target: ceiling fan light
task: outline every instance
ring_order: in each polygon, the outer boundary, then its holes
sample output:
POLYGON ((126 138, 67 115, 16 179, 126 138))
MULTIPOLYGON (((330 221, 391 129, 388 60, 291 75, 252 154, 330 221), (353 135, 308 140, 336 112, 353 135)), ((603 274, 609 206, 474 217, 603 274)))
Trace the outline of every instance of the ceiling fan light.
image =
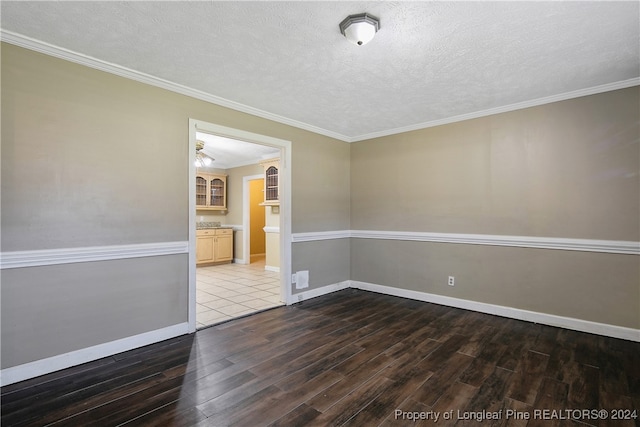
POLYGON ((196 140, 196 154, 194 163, 197 168, 208 167, 212 164, 215 159, 201 152, 205 146, 205 142, 200 140, 196 140))
POLYGON ((379 20, 375 17, 366 13, 361 13, 363 14, 350 15, 339 24, 340 31, 349 41, 357 45, 363 45, 371 41, 380 27, 379 20))

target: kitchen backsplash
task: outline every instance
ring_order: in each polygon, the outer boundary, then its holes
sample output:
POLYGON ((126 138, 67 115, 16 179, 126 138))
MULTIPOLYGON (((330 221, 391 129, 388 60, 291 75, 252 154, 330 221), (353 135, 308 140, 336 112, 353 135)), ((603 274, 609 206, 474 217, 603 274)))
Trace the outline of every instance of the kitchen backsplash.
POLYGON ((221 227, 221 222, 203 221, 201 222, 196 222, 196 229, 203 229, 221 227))

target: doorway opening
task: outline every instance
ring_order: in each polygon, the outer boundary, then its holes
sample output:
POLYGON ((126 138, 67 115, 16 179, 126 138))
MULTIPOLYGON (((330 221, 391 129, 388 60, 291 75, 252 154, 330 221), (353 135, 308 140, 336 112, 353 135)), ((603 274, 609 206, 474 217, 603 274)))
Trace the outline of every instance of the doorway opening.
MULTIPOLYGON (((274 269, 269 266, 273 266, 273 262, 267 262, 267 224, 273 222, 272 218, 266 219, 270 215, 270 211, 264 204, 264 174, 252 175, 243 177, 243 227, 246 231, 243 235, 243 257, 249 264, 260 261, 264 263, 266 270, 278 272, 280 268, 274 269)), ((269 247, 271 258, 273 258, 272 253, 275 247, 269 247)))
POLYGON ((248 180, 249 189, 248 194, 249 201, 248 206, 249 210, 248 239, 249 264, 259 261, 264 259, 266 267, 266 215, 267 211, 263 203, 264 199, 264 179, 261 174, 259 178, 248 180))
POLYGON ((189 303, 188 314, 190 331, 273 307, 292 302, 289 280, 291 267, 290 174, 291 142, 197 120, 189 119, 190 170, 189 185, 189 303), (280 169, 277 200, 266 201, 262 161, 278 161, 280 169), (201 161, 196 169, 196 146, 201 160, 203 154, 211 160, 205 168, 201 161), (223 191, 213 185, 207 186, 207 180, 219 179, 227 187, 223 191), (231 242, 230 255, 220 260, 215 257, 217 246, 220 253, 227 253, 226 245, 231 242), (216 205, 208 205, 208 200, 215 200, 216 205), (206 256, 211 246, 214 255, 206 256))

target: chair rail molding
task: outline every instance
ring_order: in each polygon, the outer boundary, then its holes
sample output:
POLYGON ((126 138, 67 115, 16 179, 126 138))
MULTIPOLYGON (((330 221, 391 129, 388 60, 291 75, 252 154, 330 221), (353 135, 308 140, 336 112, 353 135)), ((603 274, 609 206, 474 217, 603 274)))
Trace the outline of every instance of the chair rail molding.
POLYGON ((632 241, 604 240, 550 237, 498 235, 447 233, 403 231, 368 230, 339 230, 333 231, 292 233, 292 243, 348 238, 408 241, 499 246, 578 251, 635 255, 640 255, 640 242, 632 241))
POLYGON ((0 269, 18 268, 51 265, 99 261, 180 254, 188 254, 188 241, 177 241, 175 242, 165 242, 85 247, 35 250, 0 252, 0 269))

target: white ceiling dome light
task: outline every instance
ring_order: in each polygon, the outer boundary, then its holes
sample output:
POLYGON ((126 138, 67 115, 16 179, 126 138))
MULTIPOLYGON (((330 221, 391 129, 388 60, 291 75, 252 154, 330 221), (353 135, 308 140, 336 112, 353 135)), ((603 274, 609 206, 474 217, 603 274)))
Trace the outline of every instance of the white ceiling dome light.
POLYGON ((362 13, 360 14, 350 15, 339 24, 340 32, 351 42, 360 46, 365 44, 371 41, 380 27, 379 19, 367 13, 362 13))

